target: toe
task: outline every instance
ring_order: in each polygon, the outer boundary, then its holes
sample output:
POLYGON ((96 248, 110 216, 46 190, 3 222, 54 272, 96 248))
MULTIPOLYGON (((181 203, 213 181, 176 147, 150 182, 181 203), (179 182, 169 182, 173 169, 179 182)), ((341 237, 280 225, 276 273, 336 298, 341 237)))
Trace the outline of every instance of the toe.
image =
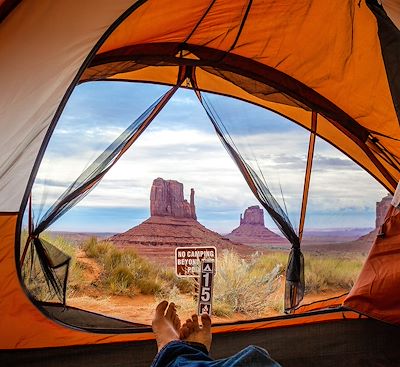
POLYGON ((175 304, 171 302, 169 305, 166 313, 165 316, 167 319, 172 321, 174 318, 176 314, 176 311, 175 304))
POLYGON ((203 329, 208 330, 212 329, 211 328, 211 319, 209 315, 207 314, 202 314, 201 317, 203 328, 203 329))
POLYGON ((193 316, 192 314, 192 318, 194 329, 195 331, 199 331, 200 329, 198 319, 198 317, 195 313, 193 316))
POLYGON ((190 335, 189 330, 185 323, 181 328, 180 331, 180 339, 186 339, 189 335, 189 333, 190 335))
POLYGON ((165 311, 168 305, 168 302, 164 300, 157 305, 156 309, 155 314, 157 318, 163 317, 165 313, 165 311))
POLYGON ((194 327, 193 323, 191 319, 189 319, 186 321, 186 325, 188 328, 190 333, 193 333, 194 331, 194 327))
POLYGON ((179 318, 176 314, 173 322, 174 326, 174 327, 177 331, 178 330, 181 328, 181 323, 179 318))

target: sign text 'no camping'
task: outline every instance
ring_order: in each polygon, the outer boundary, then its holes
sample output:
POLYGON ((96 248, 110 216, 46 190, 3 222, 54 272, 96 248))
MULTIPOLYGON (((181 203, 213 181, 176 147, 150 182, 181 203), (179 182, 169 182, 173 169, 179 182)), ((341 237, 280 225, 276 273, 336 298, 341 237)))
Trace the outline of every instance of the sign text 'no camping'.
POLYGON ((199 277, 201 268, 200 270, 201 261, 206 260, 211 260, 216 261, 217 251, 215 247, 211 246, 208 247, 202 246, 198 247, 177 247, 175 251, 175 270, 178 277, 199 277))

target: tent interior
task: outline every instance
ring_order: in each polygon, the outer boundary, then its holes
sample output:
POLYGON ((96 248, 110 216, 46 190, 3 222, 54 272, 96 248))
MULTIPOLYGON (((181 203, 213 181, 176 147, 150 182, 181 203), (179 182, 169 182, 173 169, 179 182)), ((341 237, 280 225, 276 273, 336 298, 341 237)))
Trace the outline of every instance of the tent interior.
POLYGON ((400 32, 392 2, 382 5, 375 1, 325 2, 288 2, 279 5, 255 1, 124 1, 117 5, 102 3, 88 20, 94 1, 84 2, 74 30, 68 23, 79 7, 63 1, 35 7, 32 1, 0 1, 0 37, 1 71, 21 57, 16 45, 26 39, 32 26, 37 28, 25 53, 37 54, 44 47, 49 60, 58 60, 32 78, 26 64, 5 75, 4 121, 17 121, 13 124, 3 123, 3 163, 0 167, 1 286, 0 362, 6 366, 45 365, 148 366, 157 351, 150 326, 153 306, 162 298, 178 303, 182 315, 190 315, 197 308, 198 288, 195 277, 179 278, 174 272, 174 251, 188 239, 176 235, 173 244, 123 242, 121 233, 148 223, 153 243, 155 227, 193 226, 207 235, 202 246, 217 247, 213 311, 213 357, 224 357, 251 343, 264 347, 284 366, 397 365, 400 357, 396 341, 400 337, 399 246, 400 225, 396 186, 400 178, 399 79, 396 70, 400 61, 400 32), (182 182, 183 197, 190 197, 190 219, 160 219, 149 203, 150 192, 159 178, 182 182), (243 242, 225 236, 241 223, 245 208, 264 211, 259 218, 270 230, 271 243, 243 242), (17 30, 22 19, 30 19, 17 30))
MULTIPOLYGON (((149 205, 150 189, 155 177, 168 177, 185 183, 185 197, 189 197, 188 188, 194 186, 197 221, 214 231, 228 233, 239 224, 239 213, 254 204, 259 204, 213 130, 213 125, 191 89, 180 89, 133 145, 82 201, 58 218, 41 237, 72 257, 68 278, 66 304, 123 318, 135 323, 149 324, 155 301, 151 296, 164 297, 184 306, 181 312, 191 313, 195 308, 195 287, 191 278, 179 279, 174 276, 175 248, 188 239, 178 237, 170 244, 170 228, 152 226, 140 234, 155 239, 154 230, 168 232, 156 244, 148 245, 149 240, 141 239, 153 252, 140 245, 135 233, 125 243, 112 236, 140 224, 150 216, 149 205), (132 297, 135 306, 146 310, 131 316, 119 302, 131 307, 125 296, 132 297), (142 256, 137 259, 126 249, 136 251, 142 256), (151 268, 160 266, 168 271, 159 272, 151 268)), ((169 88, 150 84, 114 82, 84 83, 73 94, 52 136, 31 192, 32 204, 25 211, 20 258, 26 253, 22 269, 22 276, 26 286, 37 302, 64 301, 48 285, 34 247, 27 247, 29 216, 34 228, 39 227, 65 196, 64 192, 77 182, 81 185, 86 181, 75 178, 92 167, 93 162, 110 150, 109 146, 128 130, 133 116, 141 116, 151 103, 148 98, 158 99, 169 88)), ((317 137, 315 148, 302 247, 305 259, 305 297, 302 304, 340 296, 349 292, 359 273, 375 237, 375 205, 386 193, 385 189, 341 152, 317 137), (358 190, 361 181, 365 190, 358 190)), ((263 108, 227 97, 207 94, 207 98, 224 121, 224 125, 248 164, 263 178, 268 189, 295 227, 299 226, 310 133, 292 122, 263 108)), ((291 245, 280 233, 272 219, 265 213, 266 228, 275 228, 272 239, 260 238, 261 243, 231 247, 237 242, 217 242, 218 263, 213 306, 218 323, 280 315, 284 313, 284 272, 291 245), (236 293, 227 291, 236 285, 236 293)), ((63 322, 71 316, 65 311, 54 316, 63 322)), ((199 244, 212 245, 216 239, 204 236, 201 240, 213 242, 199 244)), ((91 318, 88 327, 95 327, 91 318)), ((47 304, 46 313, 53 309, 47 304)))

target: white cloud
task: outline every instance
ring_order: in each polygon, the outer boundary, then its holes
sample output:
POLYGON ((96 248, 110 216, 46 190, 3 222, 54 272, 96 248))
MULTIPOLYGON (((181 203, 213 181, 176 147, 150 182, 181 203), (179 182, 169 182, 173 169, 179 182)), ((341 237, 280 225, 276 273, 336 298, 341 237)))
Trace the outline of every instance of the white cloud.
MULTIPOLYGON (((148 128, 132 147, 108 173, 100 184, 78 205, 82 207, 109 208, 133 208, 147 209, 149 205, 149 194, 152 181, 158 177, 178 180, 184 184, 186 198, 192 186, 196 192, 196 207, 211 228, 226 231, 236 226, 238 215, 248 206, 257 202, 235 164, 224 149, 209 123, 197 111, 191 116, 192 107, 198 104, 194 98, 183 95, 170 100, 171 110, 148 128), (178 106, 185 108, 183 119, 189 121, 187 127, 174 113, 178 106), (213 220, 206 219, 212 215, 213 220)), ((47 204, 53 203, 66 188, 122 131, 122 127, 102 122, 89 124, 79 127, 79 123, 72 126, 68 125, 68 119, 79 121, 80 114, 76 111, 64 118, 65 124, 57 129, 39 171, 34 190, 35 204, 41 203, 45 194, 47 204)), ((311 184, 308 212, 313 216, 321 213, 364 212, 373 213, 376 201, 385 195, 385 191, 371 178, 341 153, 319 140, 316 149, 311 184)), ((296 226, 303 188, 308 140, 308 132, 298 129, 280 131, 276 129, 270 132, 259 132, 233 138, 238 146, 245 147, 241 151, 255 169, 260 166, 270 189, 280 202, 280 184, 289 210, 296 226)))

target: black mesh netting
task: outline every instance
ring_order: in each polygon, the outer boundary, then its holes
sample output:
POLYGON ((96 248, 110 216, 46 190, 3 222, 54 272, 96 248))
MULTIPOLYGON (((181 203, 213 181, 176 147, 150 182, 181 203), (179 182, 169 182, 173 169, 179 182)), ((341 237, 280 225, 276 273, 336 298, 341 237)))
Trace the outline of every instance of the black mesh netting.
MULTIPOLYGON (((38 236, 53 223, 86 196, 99 182, 124 153, 136 140, 156 116, 180 86, 180 82, 159 98, 149 107, 130 125, 79 175, 38 220, 37 224, 30 231, 22 257, 21 262, 28 258, 27 263, 31 266, 25 267, 25 277, 32 278, 37 277, 40 269, 48 288, 65 304, 66 287, 70 257, 43 239, 38 236), (36 256, 40 265, 34 265, 36 256), (29 245, 29 256, 25 256, 29 245)), ((250 123, 237 119, 226 119, 222 110, 223 120, 218 112, 220 106, 205 95, 196 90, 199 99, 210 119, 221 141, 237 165, 253 193, 269 214, 282 233, 292 245, 286 272, 285 311, 289 312, 298 306, 304 295, 304 260, 300 248, 300 240, 286 211, 286 203, 280 204, 272 193, 267 183, 265 170, 260 166, 260 150, 253 149, 254 137, 262 137, 262 132, 255 130, 255 135, 244 133, 243 128, 250 123)), ((196 89, 196 83, 192 80, 192 86, 196 89)), ((242 118, 243 114, 236 114, 242 118)))
POLYGON ((256 149, 252 149, 252 138, 255 135, 242 133, 243 129, 243 122, 238 118, 223 119, 217 111, 219 107, 218 103, 212 103, 211 98, 197 90, 196 93, 212 123, 221 141, 228 152, 234 160, 249 186, 256 197, 271 217, 279 229, 292 245, 292 249, 290 253, 286 271, 285 304, 285 312, 289 312, 299 305, 303 298, 305 285, 304 280, 304 259, 300 249, 300 240, 288 216, 271 192, 266 181, 264 172, 259 163, 260 158, 260 153, 256 149))
POLYGON ((53 223, 81 200, 99 183, 102 178, 142 133, 177 90, 180 85, 176 85, 159 98, 115 139, 79 176, 58 198, 50 207, 31 230, 22 255, 21 262, 24 266, 25 259, 29 258, 24 267, 23 274, 24 278, 39 284, 38 277, 43 277, 50 294, 55 294, 59 300, 65 304, 66 289, 70 257, 38 236, 53 223), (26 256, 28 247, 30 248, 29 256, 26 256), (38 273, 41 268, 41 274, 38 273))

